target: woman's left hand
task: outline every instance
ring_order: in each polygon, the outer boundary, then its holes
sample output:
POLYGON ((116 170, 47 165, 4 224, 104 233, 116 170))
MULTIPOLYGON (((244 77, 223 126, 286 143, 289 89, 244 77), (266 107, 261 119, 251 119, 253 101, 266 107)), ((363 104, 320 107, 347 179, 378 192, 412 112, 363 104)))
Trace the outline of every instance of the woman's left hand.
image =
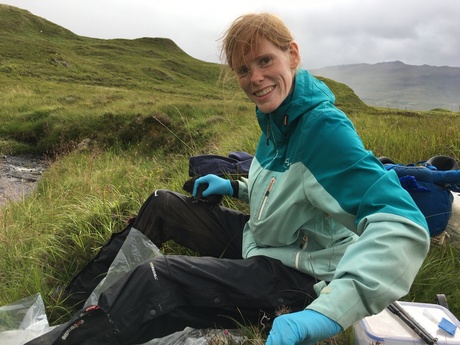
POLYGON ((275 318, 273 325, 266 343, 266 345, 295 345, 299 344, 304 345, 314 344, 319 341, 330 337, 336 334, 342 330, 342 328, 338 323, 316 311, 307 309, 302 311, 281 315, 275 318))

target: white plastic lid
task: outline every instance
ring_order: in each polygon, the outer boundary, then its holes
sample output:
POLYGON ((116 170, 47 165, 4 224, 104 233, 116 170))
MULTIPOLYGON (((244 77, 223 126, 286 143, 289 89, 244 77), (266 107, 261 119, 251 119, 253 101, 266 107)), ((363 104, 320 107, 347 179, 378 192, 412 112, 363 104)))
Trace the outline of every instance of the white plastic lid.
MULTIPOLYGON (((438 344, 460 345, 460 323, 449 310, 439 305, 433 304, 428 304, 405 302, 398 302, 400 306, 434 337, 438 339, 438 344), (457 329, 453 336, 438 327, 438 325, 433 319, 437 320, 438 324, 442 319, 444 318, 456 325, 457 329)), ((362 320, 364 330, 369 338, 382 342, 413 342, 419 340, 422 345, 425 342, 397 316, 390 311, 386 309, 376 315, 368 317, 362 320)))

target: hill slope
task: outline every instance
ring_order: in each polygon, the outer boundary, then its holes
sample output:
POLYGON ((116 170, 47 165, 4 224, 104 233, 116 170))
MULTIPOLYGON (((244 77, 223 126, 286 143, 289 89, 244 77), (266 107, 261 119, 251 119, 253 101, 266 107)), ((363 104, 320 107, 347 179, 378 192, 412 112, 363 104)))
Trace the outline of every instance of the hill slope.
MULTIPOLYGON (((116 39, 106 40, 79 36, 55 24, 21 9, 6 5, 0 5, 0 80, 45 81, 137 89, 157 91, 163 93, 201 95, 207 98, 215 97, 217 83, 221 70, 220 65, 197 60, 188 55, 171 40, 163 38, 116 39)), ((324 79, 336 95, 338 105, 345 107, 350 106, 354 109, 365 106, 347 86, 324 79)))
POLYGON ((7 34, 5 33, 16 35, 16 34, 27 35, 33 37, 45 36, 49 37, 70 38, 75 38, 79 37, 70 31, 52 23, 40 17, 32 15, 27 11, 8 5, 0 4, 0 34, 7 34))
POLYGON ((115 39, 111 40, 96 39, 78 36, 69 31, 46 20, 33 15, 27 11, 5 5, 0 5, 0 75, 8 78, 21 79, 30 77, 39 80, 80 83, 100 86, 152 89, 161 83, 161 92, 172 92, 178 88, 187 90, 193 88, 195 92, 210 92, 209 87, 213 88, 220 72, 217 64, 206 63, 193 58, 185 53, 172 40, 159 38, 142 38, 134 40, 115 39))
POLYGON ((453 111, 459 111, 460 97, 458 90, 460 90, 460 68, 443 66, 437 67, 425 65, 421 66, 407 65, 399 61, 374 64, 357 64, 326 67, 310 71, 315 75, 327 77, 349 85, 363 101, 370 105, 403 109, 426 110, 437 108, 442 108, 453 111))

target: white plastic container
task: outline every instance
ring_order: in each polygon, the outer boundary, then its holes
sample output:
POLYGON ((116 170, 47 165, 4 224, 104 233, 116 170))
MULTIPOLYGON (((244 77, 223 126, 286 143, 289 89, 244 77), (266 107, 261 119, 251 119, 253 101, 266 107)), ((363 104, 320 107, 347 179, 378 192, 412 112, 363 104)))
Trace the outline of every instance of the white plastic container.
MULTIPOLYGON (((396 315, 387 309, 378 314, 365 318, 354 325, 353 328, 356 345, 396 345, 427 344, 396 315)), ((437 345, 460 345, 460 323, 456 317, 447 309, 439 305, 433 304, 413 303, 400 301, 399 305, 435 338, 437 338, 437 345), (426 314, 430 315, 439 322, 443 317, 457 326, 455 334, 451 335, 439 328, 437 324, 430 319, 426 314)))

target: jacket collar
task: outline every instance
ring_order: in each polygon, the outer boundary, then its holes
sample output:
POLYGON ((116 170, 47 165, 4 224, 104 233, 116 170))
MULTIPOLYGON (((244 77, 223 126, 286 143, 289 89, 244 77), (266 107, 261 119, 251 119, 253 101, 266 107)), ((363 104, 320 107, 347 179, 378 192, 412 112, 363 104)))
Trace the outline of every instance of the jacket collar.
POLYGON ((294 87, 293 91, 273 113, 263 113, 256 107, 257 118, 262 131, 267 137, 267 139, 273 141, 276 145, 285 141, 289 138, 289 133, 296 125, 297 121, 300 117, 305 116, 320 103, 327 101, 334 103, 335 99, 334 96, 328 87, 305 70, 299 70, 295 76, 294 87))

